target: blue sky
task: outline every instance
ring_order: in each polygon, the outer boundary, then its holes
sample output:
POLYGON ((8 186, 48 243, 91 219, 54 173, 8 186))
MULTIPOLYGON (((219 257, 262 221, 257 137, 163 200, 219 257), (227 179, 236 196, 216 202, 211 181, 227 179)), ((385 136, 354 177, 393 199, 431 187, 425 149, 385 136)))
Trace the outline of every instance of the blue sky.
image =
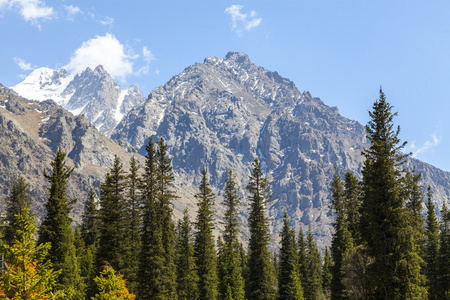
POLYGON ((92 1, 0 0, 0 83, 9 86, 15 85, 34 69, 40 67, 65 68, 72 72, 102 64, 124 88, 136 83, 147 96, 153 88, 163 84, 186 67, 209 56, 224 57, 228 51, 246 52, 254 63, 292 80, 300 91, 310 91, 313 96, 319 97, 328 105, 338 107, 342 115, 365 124, 368 120, 368 111, 378 96, 378 89, 381 84, 388 100, 399 114, 395 121, 401 128, 401 138, 408 141, 407 149, 420 159, 450 172, 450 17, 450 1, 419 1, 347 0, 243 1, 218 0, 202 1, 126 1, 122 0, 92 1))

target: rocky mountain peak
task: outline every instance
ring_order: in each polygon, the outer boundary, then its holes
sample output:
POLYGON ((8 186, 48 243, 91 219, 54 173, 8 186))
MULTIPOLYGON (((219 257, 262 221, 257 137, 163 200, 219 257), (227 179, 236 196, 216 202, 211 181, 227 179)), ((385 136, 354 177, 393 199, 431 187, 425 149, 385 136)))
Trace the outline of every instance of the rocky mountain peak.
POLYGON ((27 98, 43 101, 50 98, 71 112, 76 115, 82 114, 99 129, 106 135, 135 104, 143 102, 145 98, 141 91, 135 85, 130 91, 122 89, 113 79, 103 66, 99 65, 93 70, 89 67, 76 75, 72 75, 63 69, 54 70, 47 68, 42 68, 35 70, 20 83, 12 88, 20 95, 27 98))

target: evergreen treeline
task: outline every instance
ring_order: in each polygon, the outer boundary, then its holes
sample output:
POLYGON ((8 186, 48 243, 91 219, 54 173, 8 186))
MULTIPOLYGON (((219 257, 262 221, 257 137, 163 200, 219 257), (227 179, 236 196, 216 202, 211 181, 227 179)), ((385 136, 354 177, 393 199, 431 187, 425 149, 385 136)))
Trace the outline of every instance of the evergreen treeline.
POLYGON ((323 299, 450 299, 450 210, 445 204, 441 212, 442 218, 438 221, 430 187, 427 192, 426 217, 422 216, 422 191, 420 174, 404 170, 403 164, 407 155, 401 152, 405 144, 399 140, 399 128, 394 127, 393 119, 396 115, 380 88, 380 97, 374 104, 366 130, 371 146, 362 152, 365 158, 361 181, 348 171, 341 179, 337 167, 331 184, 331 207, 335 217, 331 247, 321 255, 312 234, 311 224, 306 232, 295 232, 285 210, 277 250, 270 248, 271 237, 266 206, 271 197, 270 183, 264 175, 259 159, 254 160, 247 187, 248 219, 249 234, 247 250, 242 243, 239 214, 243 209, 239 188, 232 171, 228 171, 222 199, 216 197, 209 183, 207 169, 202 170, 198 191, 196 219, 191 221, 187 208, 176 224, 173 218, 173 205, 177 198, 174 188, 174 176, 165 141, 161 138, 157 143, 148 142, 145 163, 141 171, 133 156, 126 171, 118 156, 100 186, 99 192, 91 188, 80 223, 73 228, 70 214, 75 200, 66 197, 66 185, 73 170, 65 165, 65 154, 58 148, 50 174, 45 174, 48 184, 49 196, 46 206, 46 216, 39 230, 34 226, 34 217, 29 207, 30 195, 26 181, 22 178, 13 178, 10 195, 6 200, 6 217, 10 225, 3 230, 3 243, 0 250, 5 258, 0 279, 0 298, 5 299, 223 299, 229 300, 258 299, 314 300, 323 299), (215 206, 219 200, 224 208, 223 232, 218 232, 215 206))

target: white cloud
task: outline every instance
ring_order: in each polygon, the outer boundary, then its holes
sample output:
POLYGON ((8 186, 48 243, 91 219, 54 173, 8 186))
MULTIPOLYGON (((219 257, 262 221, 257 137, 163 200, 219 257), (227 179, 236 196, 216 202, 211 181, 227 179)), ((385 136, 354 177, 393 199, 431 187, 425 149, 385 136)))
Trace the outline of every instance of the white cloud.
POLYGON ((83 13, 81 9, 79 7, 71 5, 67 5, 69 6, 64 6, 65 9, 69 19, 72 20, 77 14, 81 14, 83 13))
POLYGON ((425 143, 421 146, 418 148, 415 146, 414 141, 410 147, 412 149, 413 155, 411 156, 415 157, 420 154, 428 151, 434 148, 439 145, 439 144, 441 140, 442 139, 438 138, 434 133, 429 140, 425 141, 425 143))
POLYGON ((242 36, 245 31, 249 31, 261 25, 262 18, 256 18, 257 14, 254 10, 249 13, 242 13, 243 5, 233 5, 225 9, 225 13, 229 14, 232 19, 232 29, 239 35, 237 36, 242 36))
POLYGON ((132 49, 128 49, 113 35, 108 33, 104 36, 97 36, 94 38, 84 42, 82 44, 73 54, 69 63, 64 68, 70 72, 77 73, 82 71, 89 67, 92 69, 101 64, 113 78, 123 81, 130 75, 139 75, 148 72, 148 66, 151 60, 155 60, 149 49, 145 46, 142 51, 142 59, 144 63, 137 71, 134 71, 134 65, 141 56, 135 53, 132 49))
POLYGON ((30 22, 34 25, 37 25, 39 28, 39 20, 46 20, 51 18, 55 15, 55 11, 51 6, 47 6, 44 1, 38 0, 0 0, 0 9, 19 9, 19 11, 24 20, 30 22))
POLYGON ((114 19, 110 17, 106 16, 104 20, 100 20, 100 23, 103 25, 112 25, 114 23, 114 19))
POLYGON ((23 59, 16 57, 14 57, 14 61, 16 62, 20 69, 22 69, 24 71, 29 71, 35 69, 35 67, 33 67, 31 63, 26 63, 23 59))
POLYGON ((149 49, 145 46, 144 46, 142 50, 143 57, 144 61, 147 61, 145 62, 149 63, 155 59, 153 55, 149 49))

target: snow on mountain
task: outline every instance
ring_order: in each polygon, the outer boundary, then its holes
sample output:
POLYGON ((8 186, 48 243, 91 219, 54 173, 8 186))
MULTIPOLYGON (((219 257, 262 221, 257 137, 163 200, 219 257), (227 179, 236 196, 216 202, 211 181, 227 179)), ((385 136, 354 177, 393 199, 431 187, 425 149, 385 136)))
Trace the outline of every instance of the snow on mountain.
POLYGON ((100 65, 93 70, 88 68, 77 74, 69 74, 66 70, 62 69, 39 68, 35 70, 20 83, 11 88, 22 97, 40 101, 51 99, 75 115, 84 115, 99 130, 106 134, 118 124, 126 113, 137 104, 144 102, 145 98, 139 88, 134 85, 129 88, 124 90, 118 85, 101 65, 100 65))
POLYGON ((20 83, 12 87, 13 90, 17 92, 20 96, 31 99, 42 101, 49 99, 53 99, 57 103, 63 106, 67 103, 72 95, 70 94, 63 94, 63 92, 68 85, 73 79, 74 75, 69 74, 65 69, 57 69, 57 70, 46 68, 40 68, 35 70, 20 83))

